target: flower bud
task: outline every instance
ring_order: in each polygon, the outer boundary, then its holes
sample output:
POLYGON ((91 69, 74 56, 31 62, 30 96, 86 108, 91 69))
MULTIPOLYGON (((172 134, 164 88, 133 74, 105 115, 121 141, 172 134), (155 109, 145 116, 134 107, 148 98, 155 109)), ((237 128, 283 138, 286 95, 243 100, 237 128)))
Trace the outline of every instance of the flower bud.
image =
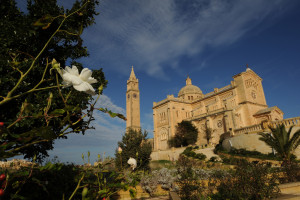
POLYGON ((86 187, 85 186, 82 192, 82 198, 84 199, 86 196, 88 192, 88 188, 86 187))
POLYGON ((118 153, 122 153, 122 148, 120 147, 118 147, 118 153))
POLYGON ((54 58, 51 63, 53 68, 58 69, 60 68, 60 63, 58 63, 54 58))

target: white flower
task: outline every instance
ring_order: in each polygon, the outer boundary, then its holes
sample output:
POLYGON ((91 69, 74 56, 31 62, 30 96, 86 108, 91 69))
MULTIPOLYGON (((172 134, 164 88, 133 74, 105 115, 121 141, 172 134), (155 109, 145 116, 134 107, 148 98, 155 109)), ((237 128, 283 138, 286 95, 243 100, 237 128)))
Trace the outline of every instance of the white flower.
POLYGON ((79 91, 82 91, 88 94, 95 95, 95 89, 90 85, 93 83, 97 83, 97 80, 92 77, 91 78, 92 72, 92 71, 87 68, 84 68, 79 75, 77 67, 73 65, 72 68, 66 66, 66 68, 62 70, 60 74, 63 79, 63 85, 66 87, 73 85, 74 88, 79 91))
POLYGON ((137 161, 133 158, 130 157, 127 163, 130 165, 133 170, 135 169, 137 165, 137 161))

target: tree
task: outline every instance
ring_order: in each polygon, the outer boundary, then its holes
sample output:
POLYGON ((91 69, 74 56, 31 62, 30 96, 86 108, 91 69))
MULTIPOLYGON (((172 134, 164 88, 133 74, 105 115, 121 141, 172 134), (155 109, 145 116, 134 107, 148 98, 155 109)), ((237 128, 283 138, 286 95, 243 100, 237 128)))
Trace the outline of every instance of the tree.
POLYGON ((120 169, 128 168, 129 166, 127 163, 130 157, 136 159, 137 163, 137 169, 149 169, 150 157, 151 151, 152 153, 152 148, 151 144, 147 141, 147 136, 148 134, 145 130, 143 134, 141 130, 137 131, 132 129, 128 129, 122 138, 122 141, 118 142, 118 147, 115 154, 116 160, 116 166, 120 169))
POLYGON ((178 124, 176 127, 175 136, 169 141, 169 145, 175 147, 187 146, 191 144, 195 144, 197 140, 198 136, 198 129, 189 121, 181 121, 183 122, 179 123, 178 124))
POLYGON ((296 131, 293 135, 291 134, 293 127, 294 126, 290 127, 288 131, 286 131, 286 127, 282 124, 275 128, 269 127, 271 131, 271 133, 260 133, 258 134, 262 137, 259 138, 260 140, 265 142, 265 143, 276 151, 278 155, 282 158, 284 166, 285 165, 289 165, 291 160, 291 157, 294 152, 300 144, 300 129, 296 131))
MULTIPOLYGON (((90 128, 89 123, 93 119, 92 115, 93 109, 87 112, 87 118, 83 119, 84 114, 83 111, 87 109, 92 99, 90 95, 77 91, 70 87, 60 90, 61 94, 57 93, 55 72, 50 73, 49 63, 55 58, 60 64, 60 67, 64 68, 68 59, 81 70, 83 66, 74 60, 88 56, 87 50, 80 35, 83 30, 94 23, 94 16, 97 15, 95 9, 98 4, 98 0, 91 0, 88 2, 81 1, 76 1, 70 10, 66 10, 62 7, 58 6, 56 0, 49 0, 45 1, 35 0, 28 0, 27 8, 28 13, 23 13, 17 8, 15 0, 5 0, 1 2, 0 11, 1 12, 0 19, 1 24, 0 35, 1 40, 0 47, 0 72, 1 76, 0 87, 0 100, 3 104, 0 105, 0 120, 5 123, 1 130, 1 136, 0 141, 1 145, 0 154, 0 159, 6 158, 21 153, 27 158, 31 158, 37 155, 37 160, 41 161, 48 155, 47 151, 53 149, 54 139, 59 138, 67 138, 66 134, 60 135, 61 131, 70 124, 70 132, 83 133, 90 128), (26 93, 37 85, 41 88, 53 88, 46 90, 42 90, 26 93), (34 63, 31 71, 22 79, 19 78, 30 68, 32 63, 34 63), (7 96, 11 91, 11 94, 20 97, 7 100, 7 96), (65 103, 60 96, 65 96, 71 92, 71 94, 65 103), (13 89, 21 79, 21 82, 15 90, 13 89), (10 154, 5 150, 9 149, 10 154), (49 109, 45 112, 48 105, 49 109), (36 143, 33 141, 41 141, 36 143), (12 149, 17 150, 12 152, 12 149), (41 78, 44 77, 43 82, 41 78)), ((93 75, 99 82, 92 86, 96 88, 102 87, 105 88, 107 84, 102 69, 93 71, 93 75)))

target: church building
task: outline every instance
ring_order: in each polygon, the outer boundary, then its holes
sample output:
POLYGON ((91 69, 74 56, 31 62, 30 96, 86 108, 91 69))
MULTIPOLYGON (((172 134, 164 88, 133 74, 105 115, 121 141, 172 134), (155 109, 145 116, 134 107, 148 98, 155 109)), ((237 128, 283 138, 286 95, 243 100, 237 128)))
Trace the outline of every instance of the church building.
MULTIPOLYGON (((252 69, 248 68, 244 71, 234 76, 230 84, 220 88, 216 88, 211 92, 204 95, 199 87, 192 84, 192 80, 189 76, 186 80, 186 84, 179 92, 177 98, 173 95, 169 95, 161 101, 153 103, 154 141, 154 151, 165 150, 169 149, 168 140, 175 136, 176 125, 184 120, 191 121, 197 128, 199 132, 197 144, 202 145, 207 144, 207 140, 203 137, 205 129, 209 128, 213 131, 210 143, 217 144, 222 134, 226 133, 232 136, 245 127, 248 127, 268 121, 283 120, 283 112, 277 106, 273 107, 268 107, 266 101, 262 84, 262 79, 252 69)), ((139 111, 139 107, 135 108, 134 98, 139 98, 138 88, 134 88, 127 92, 128 98, 133 103, 127 103, 127 110, 134 109, 139 111)), ((132 70, 128 84, 139 84, 132 70)), ((140 124, 133 124, 130 118, 127 122, 128 126, 138 127, 140 124)), ((139 114, 133 113, 132 117, 139 114)), ((137 121, 139 122, 139 117, 137 121)))

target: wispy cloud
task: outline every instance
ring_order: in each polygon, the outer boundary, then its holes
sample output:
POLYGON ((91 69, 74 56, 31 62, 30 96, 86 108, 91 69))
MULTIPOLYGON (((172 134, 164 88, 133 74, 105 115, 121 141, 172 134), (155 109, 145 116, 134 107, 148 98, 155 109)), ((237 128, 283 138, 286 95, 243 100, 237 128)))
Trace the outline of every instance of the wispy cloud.
POLYGON ((180 1, 170 0, 150 0, 152 1, 140 0, 123 1, 115 0, 103 0, 100 5, 100 14, 96 19, 97 24, 92 29, 94 30, 83 33, 88 46, 91 42, 95 48, 90 49, 93 65, 100 64, 109 67, 120 72, 127 73, 128 66, 133 65, 139 70, 145 70, 150 76, 165 77, 165 71, 169 69, 175 70, 179 69, 178 63, 182 56, 190 57, 196 55, 201 56, 201 52, 207 47, 217 48, 221 46, 230 44, 240 39, 248 32, 256 27, 263 21, 271 17, 275 17, 281 13, 287 5, 287 1, 279 0, 270 1, 260 0, 227 1, 219 0, 180 1))
MULTIPOLYGON (((93 154, 95 159, 97 158, 97 154, 100 153, 106 152, 106 155, 114 156, 114 151, 117 146, 117 142, 121 140, 123 133, 124 135, 126 125, 124 121, 120 119, 116 118, 112 118, 107 114, 96 111, 94 114, 95 120, 90 124, 96 128, 94 129, 88 130, 85 135, 77 134, 68 135, 68 139, 64 140, 58 140, 55 142, 55 146, 54 150, 50 152, 51 156, 57 155, 60 160, 68 161, 70 162, 81 163, 81 154, 89 151, 93 154), (70 152, 74 152, 71 155, 70 152)), ((106 95, 102 95, 99 101, 96 105, 95 108, 103 107, 116 112, 123 114, 125 113, 124 109, 114 104, 112 100, 106 95)))

